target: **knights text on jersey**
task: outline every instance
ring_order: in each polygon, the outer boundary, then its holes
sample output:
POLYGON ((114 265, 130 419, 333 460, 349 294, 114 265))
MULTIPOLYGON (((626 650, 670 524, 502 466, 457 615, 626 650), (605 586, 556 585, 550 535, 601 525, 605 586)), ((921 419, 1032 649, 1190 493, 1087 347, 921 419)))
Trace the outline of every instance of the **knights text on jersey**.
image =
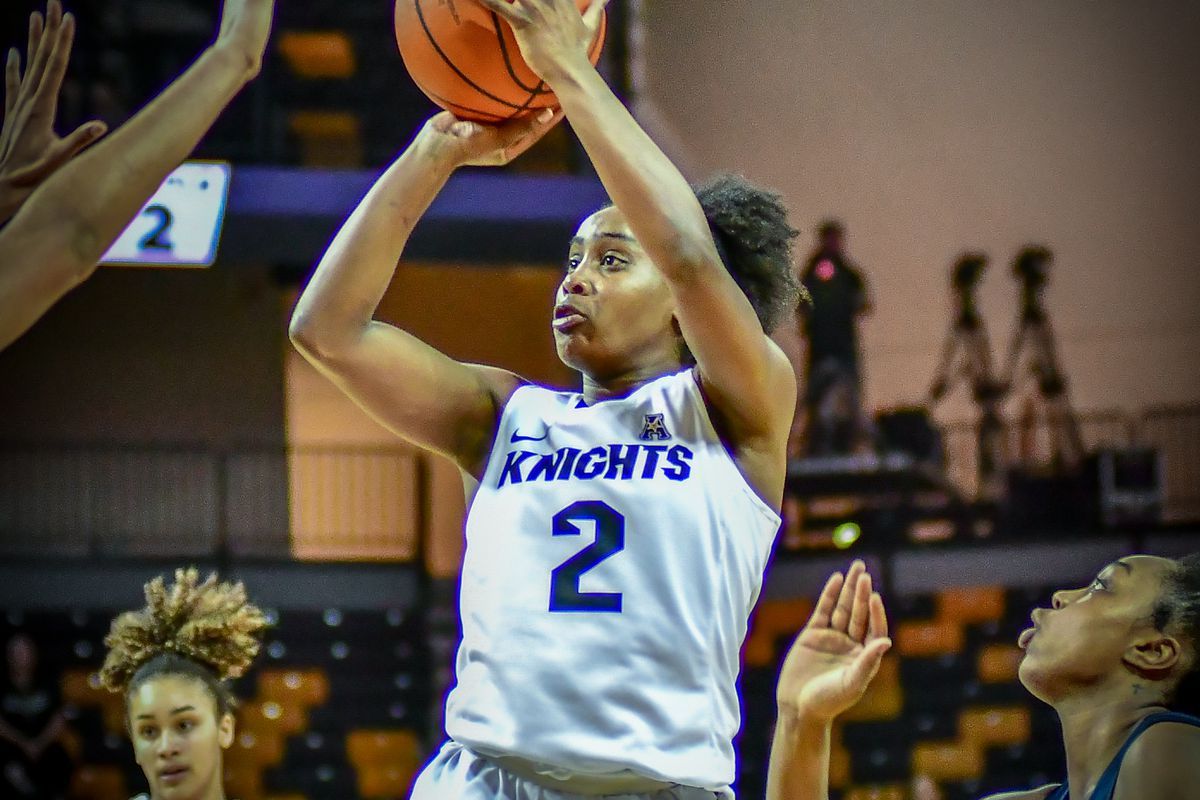
POLYGON ((624 398, 586 406, 578 395, 526 385, 515 392, 504 410, 488 465, 467 517, 467 547, 460 586, 463 639, 456 662, 457 682, 447 701, 447 733, 455 740, 485 755, 520 757, 562 773, 593 775, 630 772, 664 781, 717 790, 734 780, 732 739, 740 724, 735 684, 740 649, 780 517, 753 492, 714 431, 693 373, 686 371, 655 380, 624 398))

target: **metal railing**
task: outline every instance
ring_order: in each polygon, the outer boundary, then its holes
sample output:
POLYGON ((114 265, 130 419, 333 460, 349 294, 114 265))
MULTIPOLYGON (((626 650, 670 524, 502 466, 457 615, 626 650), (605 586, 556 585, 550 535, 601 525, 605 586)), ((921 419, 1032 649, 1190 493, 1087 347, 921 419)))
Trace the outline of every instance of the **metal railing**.
MULTIPOLYGON (((318 560, 412 560, 435 509, 430 507, 428 456, 409 448, 318 447, 211 450, 201 448, 87 445, 63 447, 0 444, 0 555, 233 557, 279 557, 318 560)), ((1136 415, 1112 411, 1079 415, 1081 436, 1087 449, 1149 446, 1162 457, 1165 521, 1200 520, 1200 405, 1154 407, 1136 415)), ((944 429, 947 474, 968 499, 975 496, 977 477, 976 436, 972 424, 953 424, 944 429)), ((1010 426, 1006 431, 1006 465, 1037 457, 1036 446, 1046 431, 1010 426)))
MULTIPOLYGON (((1087 451, 1147 447, 1156 450, 1162 460, 1164 491, 1163 517, 1166 522, 1200 519, 1200 404, 1151 407, 1139 413, 1110 410, 1088 412, 1077 415, 1081 439, 1087 451)), ((975 424, 962 422, 949 424, 943 428, 947 475, 966 497, 976 497, 978 489, 978 452, 975 424)), ((1007 466, 1048 462, 1050 432, 1044 422, 1033 424, 1019 422, 1006 424, 1003 463, 1007 466)))

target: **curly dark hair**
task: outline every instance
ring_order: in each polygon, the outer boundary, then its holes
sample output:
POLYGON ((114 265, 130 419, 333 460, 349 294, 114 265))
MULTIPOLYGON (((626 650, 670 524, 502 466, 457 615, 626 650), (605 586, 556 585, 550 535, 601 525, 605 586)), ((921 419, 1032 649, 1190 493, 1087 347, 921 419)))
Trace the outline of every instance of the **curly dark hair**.
POLYGON ((195 568, 175 570, 175 584, 167 588, 161 575, 144 586, 146 605, 141 611, 123 613, 114 620, 105 641, 108 653, 100 673, 101 683, 111 691, 124 693, 127 699, 143 682, 160 675, 177 675, 193 679, 204 685, 214 699, 219 716, 231 712, 235 703, 227 681, 241 676, 249 666, 259 650, 259 636, 268 623, 264 613, 248 601, 243 584, 219 582, 215 573, 202 582, 195 568))
POLYGON ((1173 691, 1168 703, 1171 709, 1200 716, 1200 553, 1194 553, 1177 560, 1165 576, 1162 589, 1153 611, 1153 623, 1158 631, 1178 633, 1192 649, 1192 660, 1191 669, 1183 675, 1173 691))
POLYGON ((740 176, 721 174, 694 190, 707 220, 723 264, 750 301, 765 332, 770 334, 784 317, 795 309, 799 301, 811 305, 811 298, 796 277, 793 262, 793 241, 799 232, 788 223, 787 211, 779 195, 752 183, 740 176))

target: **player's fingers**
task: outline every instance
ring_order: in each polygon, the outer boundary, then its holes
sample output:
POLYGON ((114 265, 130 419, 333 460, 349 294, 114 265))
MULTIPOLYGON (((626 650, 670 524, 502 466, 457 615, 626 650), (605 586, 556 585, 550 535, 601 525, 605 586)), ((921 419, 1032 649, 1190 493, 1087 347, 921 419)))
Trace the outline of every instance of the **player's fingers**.
POLYGON ((878 672, 884 655, 892 645, 890 639, 880 639, 871 643, 860 652, 849 669, 848 682, 853 686, 860 689, 865 689, 874 678, 878 672))
POLYGON ((523 13, 521 8, 508 0, 478 0, 481 4, 511 24, 515 23, 528 21, 527 15, 523 13))
POLYGON ((11 47, 8 52, 5 67, 5 97, 4 112, 7 119, 15 105, 20 87, 20 56, 17 48, 11 47))
POLYGON ((28 67, 34 59, 41 39, 44 28, 44 21, 40 12, 35 11, 30 16, 27 44, 26 56, 27 62, 27 74, 28 72, 28 67))
POLYGON ((848 628, 854 596, 859 578, 865 569, 865 564, 860 560, 856 559, 851 565, 840 593, 831 620, 831 627, 835 630, 845 632, 848 628))
POLYGON ((887 638, 889 634, 889 626, 885 608, 881 597, 879 593, 873 592, 870 599, 870 607, 869 634, 871 639, 887 638))
POLYGON ((46 68, 37 92, 37 101, 44 106, 43 111, 49 114, 52 123, 58 103, 58 95, 67 69, 75 31, 75 17, 68 13, 63 19, 49 55, 46 68))
POLYGON ((545 109, 534 117, 532 123, 525 134, 504 151, 505 164, 521 155, 533 146, 553 127, 559 123, 565 116, 565 112, 545 109))
POLYGON ((594 0, 585 11, 583 16, 589 30, 594 32, 599 29, 602 16, 610 0, 594 0))
POLYGON ((60 0, 48 0, 46 14, 47 28, 53 27, 57 27, 63 18, 62 6, 60 0))
POLYGON ((844 582, 844 575, 840 572, 835 572, 827 581, 819 597, 809 624, 810 626, 818 628, 825 628, 829 627, 836 603, 844 582))
POLYGON ((43 29, 39 32, 36 53, 30 50, 29 63, 25 77, 25 83, 29 91, 36 92, 41 83, 44 74, 59 31, 59 25, 48 18, 43 29))
POLYGON ((60 141, 58 146, 61 150, 62 154, 59 159, 60 164, 68 161, 80 152, 90 146, 104 136, 108 130, 107 124, 100 120, 96 120, 80 126, 76 130, 60 141))
POLYGON ((870 601, 872 594, 872 580, 869 573, 864 572, 860 576, 855 588, 848 630, 848 634, 856 643, 864 640, 868 629, 870 601))

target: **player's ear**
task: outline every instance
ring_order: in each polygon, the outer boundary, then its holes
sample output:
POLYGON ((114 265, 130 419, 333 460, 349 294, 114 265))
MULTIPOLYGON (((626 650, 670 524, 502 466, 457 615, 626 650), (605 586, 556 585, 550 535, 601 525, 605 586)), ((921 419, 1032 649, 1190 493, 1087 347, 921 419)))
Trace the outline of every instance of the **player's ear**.
POLYGON ((1179 664, 1182 654, 1182 646, 1176 638, 1157 631, 1151 631, 1133 641, 1127 649, 1123 657, 1124 663, 1137 672, 1153 678, 1161 678, 1179 664))

